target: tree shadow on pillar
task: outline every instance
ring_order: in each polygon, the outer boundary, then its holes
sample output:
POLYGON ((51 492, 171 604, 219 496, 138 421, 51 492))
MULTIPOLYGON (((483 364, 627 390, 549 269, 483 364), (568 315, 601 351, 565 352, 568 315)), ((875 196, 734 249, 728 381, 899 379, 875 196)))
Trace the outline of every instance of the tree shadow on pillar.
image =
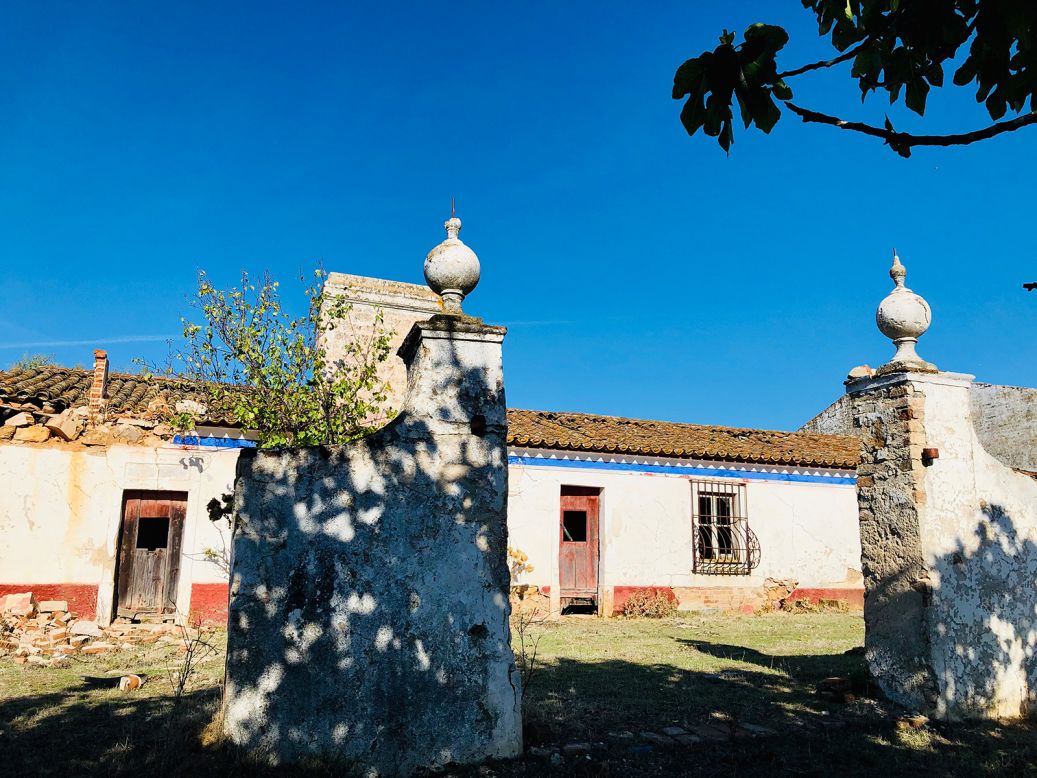
POLYGON ((974 717, 1013 718, 1032 715, 1037 698, 1037 546, 1030 530, 1021 529, 1002 504, 981 502, 977 526, 971 536, 957 541, 953 551, 938 558, 933 566, 937 576, 932 595, 933 668, 939 689, 937 711, 951 718, 974 717))
POLYGON ((228 636, 226 731, 233 741, 268 762, 291 762, 317 756, 392 775, 409 773, 419 766, 514 755, 521 748, 517 682, 508 629, 506 404, 500 362, 501 329, 440 317, 416 326, 400 351, 409 357, 407 408, 384 429, 348 445, 287 451, 259 451, 243 456, 239 464, 228 636))

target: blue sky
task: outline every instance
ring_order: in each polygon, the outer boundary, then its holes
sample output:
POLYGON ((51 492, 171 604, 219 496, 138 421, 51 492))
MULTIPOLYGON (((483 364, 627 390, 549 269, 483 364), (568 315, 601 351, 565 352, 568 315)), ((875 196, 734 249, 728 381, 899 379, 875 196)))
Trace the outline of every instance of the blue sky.
MULTIPOLYGON (((1023 292, 1021 282, 1037 280, 1032 241, 1037 129, 961 149, 919 150, 907 161, 870 139, 784 116, 770 136, 740 131, 728 158, 710 138, 686 136, 670 93, 674 69, 685 59, 715 46, 719 32, 761 21, 784 24, 794 38, 780 60, 787 68, 830 55, 799 2, 685 3, 642 6, 626 3, 202 4, 6 3, 0 11, 0 249, 4 278, 0 325, 0 365, 29 352, 48 352, 64 364, 88 363, 94 346, 106 347, 116 367, 165 354, 164 336, 175 336, 199 268, 229 286, 242 269, 267 270, 287 282, 321 261, 328 269, 421 283, 423 255, 439 240, 454 196, 466 241, 481 257, 483 277, 465 310, 510 327, 504 358, 509 405, 744 426, 794 429, 838 396, 849 367, 884 362, 893 351, 874 326, 874 308, 891 286, 887 274, 893 245, 909 269, 908 284, 931 302, 935 320, 918 351, 944 369, 969 372, 991 382, 1037 386, 1033 340, 1037 295, 1023 292)), ((841 70, 791 81, 800 105, 881 123, 887 100, 876 94, 862 108, 855 85, 841 70)), ((971 96, 933 91, 925 123, 898 106, 889 112, 897 128, 960 131, 989 123, 971 96)))

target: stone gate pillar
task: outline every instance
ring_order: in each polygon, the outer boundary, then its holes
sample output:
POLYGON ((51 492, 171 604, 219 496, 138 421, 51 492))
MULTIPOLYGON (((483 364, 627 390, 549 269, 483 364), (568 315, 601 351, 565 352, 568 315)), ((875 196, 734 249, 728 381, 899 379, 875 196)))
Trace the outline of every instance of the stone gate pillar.
POLYGON ((458 313, 415 324, 400 351, 409 372, 405 410, 385 429, 342 446, 242 452, 236 485, 224 716, 226 736, 256 757, 275 764, 315 758, 371 775, 408 775, 417 769, 521 754, 520 682, 509 641, 506 414, 501 351, 505 331, 458 313))
POLYGON ((929 305, 903 285, 906 272, 897 258, 891 273, 897 288, 879 306, 878 325, 899 346, 895 359, 872 374, 866 371, 846 383, 855 434, 861 439, 861 459, 857 478, 865 592, 866 654, 870 671, 882 690, 895 702, 940 718, 1010 718, 1029 714, 1037 695, 1037 481, 1006 466, 983 450, 972 423, 970 393, 973 376, 942 372, 916 355, 914 343, 930 324, 929 305))

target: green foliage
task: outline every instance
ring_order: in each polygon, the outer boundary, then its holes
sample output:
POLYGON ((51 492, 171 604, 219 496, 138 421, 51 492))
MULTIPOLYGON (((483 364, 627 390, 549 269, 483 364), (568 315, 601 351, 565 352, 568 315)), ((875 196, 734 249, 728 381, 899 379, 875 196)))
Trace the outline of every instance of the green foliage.
POLYGON ((193 305, 201 314, 201 324, 183 318, 184 344, 173 354, 169 371, 202 385, 209 396, 210 407, 229 414, 244 428, 258 432, 260 447, 299 446, 342 443, 371 432, 391 413, 385 406, 389 386, 379 378, 379 366, 388 358, 392 333, 384 328, 380 310, 371 333, 354 330, 341 359, 329 362, 321 337, 340 323, 351 327, 350 306, 340 294, 330 298, 323 290, 324 272, 318 269, 306 290, 307 308, 305 315, 294 317, 282 307, 278 283, 266 275, 258 284, 243 272, 240 288, 217 290, 202 271, 193 305))
POLYGON ((55 364, 55 360, 53 355, 43 354, 35 354, 31 355, 27 353, 11 364, 10 370, 28 370, 46 366, 50 366, 55 364))
POLYGON ((948 145, 971 142, 996 134, 983 131, 950 136, 923 139, 895 131, 888 119, 882 129, 836 119, 791 105, 792 92, 784 80, 852 60, 850 74, 857 82, 863 100, 871 93, 884 88, 892 105, 902 99, 907 108, 923 116, 931 87, 943 87, 945 65, 971 40, 966 58, 954 73, 953 84, 961 88, 975 83, 977 102, 983 102, 992 120, 999 120, 1010 110, 1019 115, 1029 102, 1030 113, 1037 111, 1037 2, 1024 0, 801 0, 804 7, 816 15, 819 31, 840 54, 829 61, 815 63, 784 72, 777 70, 777 55, 790 38, 782 27, 754 23, 744 31, 742 43, 735 44, 735 34, 725 31, 717 48, 685 62, 674 75, 673 99, 687 98, 680 119, 690 135, 701 129, 728 151, 733 141, 732 104, 737 99, 745 128, 753 124, 768 133, 781 116, 775 97, 807 121, 819 121, 881 137, 896 151, 906 157, 914 145, 948 145))
POLYGON ((167 424, 171 427, 174 432, 180 435, 185 435, 194 431, 196 424, 195 414, 188 411, 173 411, 168 416, 166 420, 167 424))

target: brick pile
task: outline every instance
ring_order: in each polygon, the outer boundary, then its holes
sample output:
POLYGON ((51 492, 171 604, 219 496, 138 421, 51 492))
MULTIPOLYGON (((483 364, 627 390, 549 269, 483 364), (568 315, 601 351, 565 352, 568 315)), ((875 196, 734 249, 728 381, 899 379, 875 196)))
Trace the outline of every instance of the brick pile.
POLYGON ((173 645, 183 650, 188 648, 179 628, 169 624, 142 624, 116 623, 102 629, 96 622, 77 618, 76 614, 68 611, 67 601, 37 601, 32 592, 0 596, 0 657, 7 657, 19 664, 28 664, 46 667, 67 666, 73 656, 103 654, 120 650, 129 650, 148 645, 173 645))

